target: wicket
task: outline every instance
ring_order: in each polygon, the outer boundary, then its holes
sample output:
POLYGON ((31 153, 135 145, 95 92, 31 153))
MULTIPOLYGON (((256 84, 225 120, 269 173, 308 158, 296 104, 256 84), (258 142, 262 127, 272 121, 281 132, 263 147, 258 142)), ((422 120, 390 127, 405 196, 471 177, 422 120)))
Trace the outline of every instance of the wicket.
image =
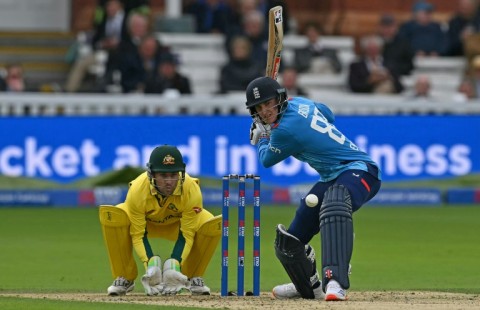
POLYGON ((231 174, 223 177, 222 201, 223 201, 222 215, 223 219, 222 224, 222 260, 221 283, 221 296, 229 296, 228 285, 228 260, 229 256, 228 249, 229 227, 230 180, 234 179, 238 180, 238 248, 237 271, 237 296, 244 296, 244 268, 245 232, 245 197, 246 179, 253 179, 253 292, 247 295, 260 296, 260 177, 255 175, 250 174, 242 175, 231 174))

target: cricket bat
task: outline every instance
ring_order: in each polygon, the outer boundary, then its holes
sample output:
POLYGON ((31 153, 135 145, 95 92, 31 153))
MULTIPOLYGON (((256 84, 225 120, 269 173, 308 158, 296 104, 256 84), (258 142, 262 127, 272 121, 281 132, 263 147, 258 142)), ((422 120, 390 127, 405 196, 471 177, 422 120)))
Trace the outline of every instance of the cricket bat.
POLYGON ((283 27, 282 6, 275 6, 269 10, 269 29, 268 46, 267 57, 266 72, 266 76, 270 77, 276 80, 278 75, 280 65, 281 57, 281 53, 283 46, 283 27))

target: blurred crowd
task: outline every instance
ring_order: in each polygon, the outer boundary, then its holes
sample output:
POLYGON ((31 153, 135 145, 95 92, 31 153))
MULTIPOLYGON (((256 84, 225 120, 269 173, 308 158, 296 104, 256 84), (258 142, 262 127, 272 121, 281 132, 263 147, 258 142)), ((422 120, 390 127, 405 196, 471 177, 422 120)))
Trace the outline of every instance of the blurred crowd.
MULTIPOLYGON (((398 16, 386 13, 379 17, 377 30, 360 38, 356 57, 348 64, 342 63, 337 49, 325 47, 322 39, 327 35, 319 24, 314 22, 305 23, 296 34, 306 37, 306 44, 294 50, 293 58, 289 61, 282 61, 281 80, 291 95, 309 95, 297 78, 303 74, 324 75, 345 75, 345 90, 355 93, 403 94, 408 99, 436 100, 432 95, 432 81, 428 74, 414 75, 414 87, 407 90, 402 81, 415 71, 415 58, 464 57, 466 62, 454 99, 458 102, 478 98, 480 93, 480 10, 478 0, 457 0, 458 7, 446 24, 433 19, 434 5, 423 0, 414 3, 409 20, 399 20, 398 16)), ((173 91, 179 94, 193 94, 191 78, 181 72, 182 61, 171 47, 160 42, 152 24, 154 19, 148 0, 98 0, 91 30, 78 37, 73 55, 70 60, 71 68, 64 85, 59 85, 59 91, 71 93, 85 92, 132 93, 160 94, 173 91)), ((217 93, 243 92, 253 78, 264 75, 268 37, 268 9, 281 4, 284 9, 284 32, 289 35, 292 23, 288 8, 283 0, 189 0, 183 2, 183 14, 194 17, 196 33, 216 33, 223 36, 227 60, 220 68, 217 93)), ((6 65, 0 75, 0 91, 13 92, 30 91, 24 76, 21 62, 6 65)))
MULTIPOLYGON (((361 52, 358 60, 349 65, 348 85, 351 92, 368 93, 403 93, 405 88, 400 77, 410 75, 415 68, 414 60, 424 58, 449 57, 465 57, 466 65, 461 74, 461 81, 453 98, 456 102, 477 98, 480 90, 480 27, 480 8, 477 0, 458 0, 458 11, 452 15, 447 24, 443 24, 433 19, 434 5, 426 1, 418 1, 413 4, 410 20, 399 22, 394 15, 388 14, 382 15, 379 20, 377 33, 362 37, 360 42, 361 52)), ((409 99, 433 100, 431 77, 425 73, 415 76, 414 87, 406 94, 409 99)))

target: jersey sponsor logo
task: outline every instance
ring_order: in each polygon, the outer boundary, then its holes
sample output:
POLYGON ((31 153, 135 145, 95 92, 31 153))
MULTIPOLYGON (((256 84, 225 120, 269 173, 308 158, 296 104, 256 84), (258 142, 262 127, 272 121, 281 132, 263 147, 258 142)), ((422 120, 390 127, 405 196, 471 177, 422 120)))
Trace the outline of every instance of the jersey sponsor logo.
POLYGON ((281 152, 282 151, 278 148, 274 147, 270 144, 268 144, 268 146, 269 150, 275 153, 276 153, 280 154, 281 152))
POLYGON ((194 207, 192 208, 194 212, 198 214, 198 213, 202 212, 203 209, 199 207, 194 207))
POLYGON ((307 118, 309 113, 309 106, 304 104, 300 104, 299 106, 298 113, 299 114, 305 118, 307 118))
POLYGON ((181 218, 181 215, 175 215, 169 214, 171 215, 168 215, 162 219, 158 220, 152 219, 147 217, 146 220, 150 222, 162 224, 166 222, 171 219, 176 218, 181 218))

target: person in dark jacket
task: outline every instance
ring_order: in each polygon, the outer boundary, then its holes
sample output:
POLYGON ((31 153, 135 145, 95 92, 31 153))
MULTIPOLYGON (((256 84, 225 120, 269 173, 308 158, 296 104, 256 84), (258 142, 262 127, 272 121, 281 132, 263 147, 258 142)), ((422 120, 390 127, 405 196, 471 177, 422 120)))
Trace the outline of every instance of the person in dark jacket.
POLYGON ((295 66, 298 72, 327 73, 340 73, 342 69, 342 66, 338 57, 338 53, 336 49, 325 47, 321 39, 322 32, 320 27, 314 23, 308 23, 305 27, 304 33, 308 41, 306 45, 300 48, 295 49, 295 55, 294 60, 295 66))
POLYGON ((414 55, 408 41, 398 35, 398 24, 393 16, 385 13, 380 19, 379 26, 379 34, 383 41, 383 49, 382 54, 385 66, 392 69, 397 75, 409 75, 414 67, 413 61, 414 55))
POLYGON ((173 89, 178 91, 181 94, 191 94, 192 92, 189 78, 181 74, 177 69, 178 61, 174 54, 168 53, 163 53, 160 57, 157 74, 146 83, 145 93, 163 93, 167 90, 173 89))
POLYGON ((404 89, 400 82, 399 77, 391 68, 387 67, 382 56, 382 41, 380 37, 375 35, 369 35, 362 38, 361 45, 363 52, 363 56, 357 61, 350 64, 348 80, 348 85, 351 91, 357 93, 377 93, 390 94, 399 93, 404 89))
POLYGON ((434 9, 433 5, 425 1, 417 1, 413 7, 413 15, 412 19, 402 24, 399 31, 400 36, 408 40, 415 55, 422 56, 440 56, 444 48, 445 39, 445 35, 441 28, 440 24, 432 19, 432 12, 434 9))
POLYGON ((252 46, 248 38, 241 36, 234 37, 231 42, 231 46, 232 54, 230 60, 221 68, 220 75, 220 93, 227 93, 233 91, 244 91, 251 80, 264 74, 264 68, 257 62, 252 59, 252 46))
POLYGON ((464 40, 470 35, 479 31, 480 29, 480 12, 477 0, 458 0, 458 8, 456 14, 448 21, 448 29, 446 33, 446 46, 443 55, 446 56, 464 56, 464 40))

